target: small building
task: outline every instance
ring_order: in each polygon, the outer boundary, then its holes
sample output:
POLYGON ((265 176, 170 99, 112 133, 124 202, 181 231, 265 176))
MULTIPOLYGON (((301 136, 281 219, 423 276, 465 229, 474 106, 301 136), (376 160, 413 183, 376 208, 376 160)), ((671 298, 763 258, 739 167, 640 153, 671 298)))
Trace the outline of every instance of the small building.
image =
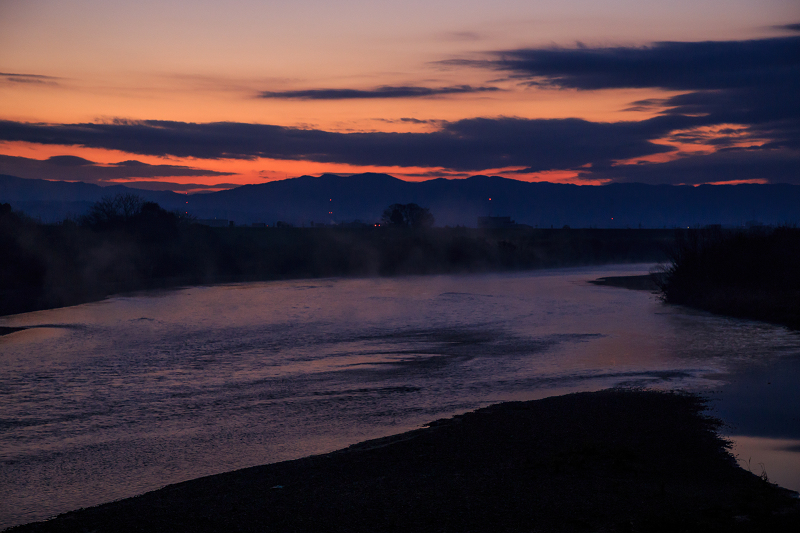
POLYGON ((483 229, 491 229, 504 228, 516 226, 516 222, 512 220, 510 216, 479 216, 477 219, 477 227, 483 229))
POLYGON ((233 222, 226 219, 218 219, 196 219, 194 222, 201 225, 213 227, 229 227, 233 226, 233 222))

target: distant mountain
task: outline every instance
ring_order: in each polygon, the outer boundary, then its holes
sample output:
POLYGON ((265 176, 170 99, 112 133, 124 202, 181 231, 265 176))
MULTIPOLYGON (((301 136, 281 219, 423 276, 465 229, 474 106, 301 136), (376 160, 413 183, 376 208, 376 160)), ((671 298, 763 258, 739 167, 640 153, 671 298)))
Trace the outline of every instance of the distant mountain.
POLYGON ((416 203, 430 209, 438 225, 458 225, 475 226, 479 215, 509 216, 518 223, 542 227, 639 227, 665 227, 715 224, 738 226, 752 220, 770 224, 800 221, 800 186, 788 185, 683 186, 632 184, 615 184, 603 186, 583 186, 547 183, 530 183, 494 176, 476 176, 458 180, 436 179, 423 182, 407 182, 385 174, 363 174, 348 176, 326 174, 319 177, 306 176, 256 185, 249 185, 215 193, 190 196, 189 211, 205 218, 214 217, 232 219, 238 223, 287 221, 296 224, 340 222, 357 219, 368 222, 379 220, 384 209, 393 203, 416 203))
POLYGON ((112 196, 118 194, 136 194, 147 200, 156 202, 166 209, 176 209, 185 204, 186 196, 168 191, 150 191, 126 187, 119 185, 103 187, 98 185, 79 182, 51 181, 35 179, 28 179, 5 175, 0 175, 0 202, 10 203, 14 209, 22 211, 29 215, 47 222, 60 221, 67 217, 83 214, 95 202, 106 196, 112 196))
POLYGON ((219 218, 232 220, 239 224, 262 222, 272 225, 279 220, 297 225, 361 220, 367 222, 378 221, 385 208, 394 203, 416 203, 431 210, 437 225, 456 225, 475 226, 478 216, 509 216, 519 223, 542 227, 639 227, 681 227, 711 224, 739 226, 750 221, 772 224, 800 222, 800 185, 721 185, 685 186, 630 184, 614 184, 603 186, 583 186, 547 183, 530 183, 494 176, 479 176, 458 180, 436 179, 423 182, 407 182, 385 174, 367 173, 349 176, 326 174, 319 177, 307 176, 255 185, 247 185, 224 191, 190 195, 135 189, 119 186, 103 187, 81 183, 56 182, 0 176, 0 201, 47 221, 62 219, 67 213, 79 214, 103 196, 119 193, 135 193, 168 209, 186 210, 200 218, 219 218))

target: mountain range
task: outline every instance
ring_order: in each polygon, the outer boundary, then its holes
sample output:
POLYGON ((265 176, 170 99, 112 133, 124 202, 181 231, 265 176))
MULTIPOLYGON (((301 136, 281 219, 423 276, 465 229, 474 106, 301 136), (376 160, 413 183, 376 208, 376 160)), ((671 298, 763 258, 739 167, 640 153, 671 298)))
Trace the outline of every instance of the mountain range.
POLYGON ((346 176, 327 174, 317 177, 307 176, 240 187, 212 193, 185 194, 129 188, 121 185, 103 187, 87 183, 39 180, 0 175, 0 202, 8 202, 15 209, 46 222, 54 222, 83 214, 92 203, 106 196, 132 192, 167 209, 185 211, 201 219, 217 218, 232 221, 239 225, 261 222, 272 225, 279 221, 300 225, 341 223, 358 220, 369 223, 379 220, 384 209, 394 203, 414 203, 430 209, 438 226, 457 225, 476 227, 478 216, 507 216, 519 223, 537 227, 593 227, 604 228, 647 227, 651 228, 701 226, 711 224, 739 226, 749 223, 780 224, 800 222, 800 186, 784 184, 701 185, 697 186, 651 185, 635 183, 588 186, 542 182, 532 183, 495 176, 475 176, 464 179, 437 179, 421 182, 407 182, 385 174, 366 173, 346 176))

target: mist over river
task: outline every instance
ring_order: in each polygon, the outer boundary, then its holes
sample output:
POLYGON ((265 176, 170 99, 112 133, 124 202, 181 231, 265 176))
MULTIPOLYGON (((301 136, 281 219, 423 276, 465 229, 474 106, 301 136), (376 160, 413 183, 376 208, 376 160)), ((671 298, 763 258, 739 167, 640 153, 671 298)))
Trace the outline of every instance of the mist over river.
POLYGON ((43 519, 58 513, 110 501, 205 475, 331 451, 370 438, 399 433, 436 419, 506 400, 525 400, 619 385, 698 391, 711 397, 712 413, 726 421, 741 461, 781 485, 800 491, 800 334, 779 326, 717 316, 663 304, 651 293, 588 284, 597 277, 647 273, 653 265, 620 265, 501 274, 354 279, 321 279, 218 285, 114 297, 95 303, 0 318, 0 326, 30 328, 0 337, 0 528, 43 519))

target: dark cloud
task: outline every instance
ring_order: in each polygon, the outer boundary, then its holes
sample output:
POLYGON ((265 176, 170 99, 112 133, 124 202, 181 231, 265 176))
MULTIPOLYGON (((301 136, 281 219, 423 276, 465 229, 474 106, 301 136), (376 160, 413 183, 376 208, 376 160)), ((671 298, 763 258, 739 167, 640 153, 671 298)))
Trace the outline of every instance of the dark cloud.
POLYGON ((707 124, 737 124, 745 126, 750 137, 771 139, 770 147, 791 147, 800 148, 800 99, 796 98, 800 91, 800 80, 794 84, 774 85, 755 88, 750 88, 692 92, 670 98, 665 101, 666 109, 665 114, 686 116, 691 115, 700 115, 705 116, 707 124))
POLYGON ((664 42, 645 47, 520 49, 495 53, 493 58, 471 63, 479 67, 508 71, 535 84, 575 89, 656 88, 688 92, 663 100, 635 101, 630 109, 635 110, 662 107, 667 115, 706 116, 708 124, 736 123, 753 127, 753 135, 769 135, 784 146, 797 145, 797 132, 800 119, 800 37, 778 38, 744 41, 702 42, 664 42))
POLYGON ((56 85, 60 78, 49 76, 32 74, 10 73, 6 73, 0 72, 0 79, 7 82, 15 83, 38 84, 56 85))
POLYGON ((661 109, 665 107, 667 99, 661 98, 652 98, 632 102, 628 108, 624 109, 624 111, 652 111, 661 109))
POLYGON ((775 29, 794 31, 796 31, 800 32, 800 23, 793 23, 795 24, 790 24, 774 26, 775 29))
POLYGON ((0 121, 0 140, 113 149, 143 155, 189 157, 212 159, 226 158, 241 159, 267 158, 364 165, 441 167, 462 171, 472 171, 512 166, 526 166, 539 170, 579 167, 585 164, 661 153, 673 149, 648 142, 674 129, 705 123, 701 117, 664 116, 641 122, 597 123, 576 119, 475 118, 443 124, 438 131, 423 133, 396 133, 376 132, 344 133, 299 129, 268 125, 233 123, 200 124, 162 121, 118 122, 95 124, 35 124, 0 121))
MULTIPOLYGON (((667 89, 681 94, 632 102, 629 109, 654 111, 654 118, 605 124, 578 119, 471 118, 454 122, 430 122, 436 131, 395 133, 381 132, 342 132, 227 122, 200 124, 179 122, 118 120, 94 124, 36 124, 0 121, 0 140, 112 149, 140 155, 191 157, 203 159, 248 159, 265 158, 359 165, 419 167, 471 173, 496 168, 521 167, 527 172, 580 168, 582 178, 659 183, 695 183, 738 180, 798 181, 797 155, 800 149, 800 36, 746 41, 658 43, 645 47, 627 47, 522 49, 491 53, 481 60, 456 60, 448 62, 505 72, 523 83, 582 90, 632 88, 667 89), (685 156, 672 162, 612 166, 613 162, 677 150, 654 141, 662 140, 715 146, 717 154, 685 156), (762 146, 758 149, 742 150, 742 145, 762 146)), ((386 86, 368 90, 323 89, 261 94, 270 98, 334 99, 353 98, 399 98, 497 90, 491 87, 460 86, 440 88, 386 86)), ((77 172, 86 168, 85 162, 63 160, 60 167, 70 164, 77 172)), ((135 165, 119 164, 118 170, 134 171, 135 165)), ((400 119, 410 123, 421 123, 416 119, 400 119)))
POLYGON ((197 192, 212 192, 217 190, 237 188, 242 184, 222 183, 210 185, 189 183, 177 183, 158 181, 131 181, 122 183, 125 187, 153 191, 165 191, 184 192, 188 191, 197 192))
POLYGON ((647 47, 565 48, 521 49, 498 52, 490 59, 474 61, 470 60, 449 61, 450 64, 469 65, 511 72, 517 76, 530 78, 537 83, 565 88, 588 89, 632 88, 659 88, 671 90, 692 90, 737 88, 796 82, 800 76, 800 37, 783 37, 761 40, 710 42, 660 42, 647 47))
POLYGON ((127 180, 133 178, 175 177, 182 176, 214 176, 231 175, 227 173, 176 165, 152 165, 132 160, 109 165, 101 165, 86 159, 69 155, 53 156, 46 160, 41 160, 5 155, 0 155, 0 174, 5 174, 28 178, 55 180, 78 181, 101 184, 106 184, 119 180, 127 180))
POLYGON ((664 42, 645 47, 635 47, 518 49, 494 53, 487 59, 477 61, 457 60, 459 64, 510 72, 514 76, 534 84, 583 90, 629 88, 651 88, 688 92, 665 100, 649 100, 634 102, 630 110, 642 110, 662 107, 666 115, 706 115, 708 124, 736 123, 754 127, 754 135, 768 134, 784 145, 796 145, 800 111, 800 37, 782 37, 762 40, 710 42, 664 42))
POLYGON ((383 86, 368 90, 348 89, 318 89, 291 91, 275 92, 266 91, 259 94, 259 98, 280 99, 327 100, 394 98, 409 98, 428 97, 455 94, 492 92, 501 90, 496 87, 474 87, 467 85, 433 88, 413 86, 383 86))
MULTIPOLYGON (((644 47, 606 47, 594 48, 581 45, 575 48, 518 49, 490 53, 485 60, 453 60, 448 63, 508 72, 512 77, 532 85, 585 90, 632 88, 650 88, 686 92, 666 99, 650 99, 633 102, 627 110, 660 112, 664 116, 696 118, 695 126, 741 125, 737 140, 767 141, 763 148, 782 154, 784 149, 800 150, 800 57, 800 36, 756 40, 711 42, 663 42, 644 47)), ((766 158, 764 151, 757 157, 733 150, 720 153, 712 158, 692 157, 666 164, 632 168, 621 179, 637 174, 644 181, 660 180, 666 182, 700 182, 704 179, 699 173, 690 180, 684 180, 672 173, 676 168, 686 172, 694 164, 700 173, 706 173, 705 181, 716 181, 730 174, 749 174, 745 179, 764 178, 772 180, 793 163, 766 158), (766 164, 761 173, 756 163, 752 167, 741 158, 766 164), (738 164, 744 165, 738 170, 732 167, 738 164)), ((724 135, 717 139, 707 138, 705 143, 722 147, 732 144, 730 138, 724 135)), ((797 30, 800 25, 790 24, 781 29, 797 30)), ((691 132, 685 132, 686 139, 674 139, 690 141, 691 132)))
POLYGON ((417 125, 428 124, 439 126, 447 122, 442 120, 436 119, 420 119, 408 117, 396 119, 378 118, 371 119, 373 120, 386 123, 390 123, 394 124, 398 123, 413 124, 417 125))
MULTIPOLYGON (((758 149, 740 149, 735 146, 753 132, 753 128, 717 129, 718 138, 710 137, 695 127, 708 125, 708 117, 667 114, 639 122, 598 123, 577 119, 476 118, 443 124, 439 131, 424 133, 343 133, 285 128, 277 126, 231 123, 195 124, 157 121, 96 124, 50 125, 0 122, 0 139, 109 148, 148 155, 168 155, 203 158, 269 158, 386 166, 443 168, 463 172, 518 166, 529 172, 559 169, 580 169, 582 178, 651 183, 698 183, 739 180, 766 179, 771 182, 800 182, 800 150, 771 141, 758 149), (690 155, 671 162, 611 166, 614 161, 672 151, 671 147, 652 143, 648 140, 662 138, 688 143, 716 144, 722 150, 712 155, 690 155)), ((0 173, 24 176, 100 182, 111 179, 158 176, 219 175, 210 171, 170 165, 147 165, 138 161, 125 161, 112 166, 99 166, 82 158, 60 156, 44 161, 0 156, 0 173)))
MULTIPOLYGON (((53 156, 44 161, 45 163, 60 167, 71 167, 90 166, 95 164, 94 162, 80 157, 69 155, 61 155, 59 156, 53 156)), ((27 159, 26 161, 38 161, 38 160, 27 159)), ((25 160, 25 158, 15 158, 18 160, 25 160)))
POLYGON ((609 179, 615 182, 633 182, 653 184, 697 184, 717 182, 764 179, 771 183, 788 183, 800 185, 800 150, 780 149, 738 149, 721 151, 705 155, 691 155, 665 163, 643 163, 627 165, 596 167, 581 173, 581 177, 587 179, 609 179))

